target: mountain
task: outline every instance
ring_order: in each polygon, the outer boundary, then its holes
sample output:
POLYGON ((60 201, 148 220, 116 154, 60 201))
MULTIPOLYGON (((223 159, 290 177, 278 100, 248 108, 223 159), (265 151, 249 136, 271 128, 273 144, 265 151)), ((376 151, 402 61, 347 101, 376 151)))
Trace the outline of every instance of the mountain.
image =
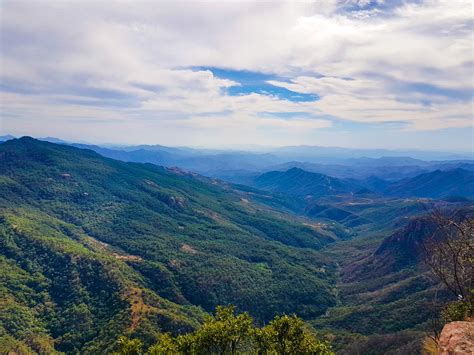
MULTIPOLYGON (((444 171, 459 168, 474 171, 474 165, 472 160, 446 161, 424 161, 394 157, 390 158, 371 159, 367 158, 343 160, 337 163, 329 163, 323 164, 291 161, 265 168, 266 171, 285 171, 295 167, 310 172, 318 173, 342 179, 351 178, 351 179, 362 180, 374 177, 392 182, 406 178, 410 178, 431 171, 440 170, 444 171)), ((225 178, 229 177, 238 180, 239 176, 246 176, 241 172, 236 172, 233 177, 228 171, 226 175, 223 174, 219 177, 225 178)), ((246 175, 258 175, 258 172, 247 172, 246 175)))
POLYGON ((430 329, 430 317, 439 313, 443 303, 453 299, 450 293, 441 287, 437 279, 432 276, 422 262, 422 242, 436 231, 436 227, 429 216, 424 215, 409 219, 407 224, 377 242, 375 238, 363 238, 350 240, 330 246, 328 251, 340 265, 339 304, 329 309, 324 317, 319 317, 311 323, 318 329, 325 328, 351 331, 351 336, 344 340, 347 344, 341 354, 359 354, 363 353, 378 354, 394 353, 399 354, 421 354, 420 338, 427 336, 423 330, 430 329), (354 334, 359 334, 362 338, 354 338, 354 334))
POLYGON ((452 196, 469 197, 474 197, 474 172, 459 168, 454 170, 442 171, 438 170, 416 176, 416 177, 405 179, 393 184, 388 188, 387 193, 393 196, 412 196, 436 198, 443 198, 452 196))
POLYGON ((422 245, 423 241, 434 233, 437 227, 430 217, 418 217, 409 221, 407 225, 385 238, 370 258, 363 263, 358 265, 347 274, 350 279, 366 279, 383 276, 417 264, 421 262, 422 245))
POLYGON ((281 213, 254 201, 254 196, 264 196, 254 191, 244 191, 218 181, 149 164, 128 163, 105 158, 90 150, 45 142, 25 137, 0 144, 0 291, 3 300, 0 304, 0 343, 20 349, 46 353, 56 350, 69 353, 84 352, 108 352, 119 334, 138 336, 148 344, 156 340, 161 332, 181 333, 194 328, 218 304, 235 304, 240 311, 248 311, 260 322, 267 321, 278 312, 295 313, 306 319, 321 315, 336 302, 334 291, 337 266, 319 249, 339 239, 329 226, 313 226, 295 217, 281 213))
POLYGON ((385 167, 398 166, 422 166, 430 164, 425 161, 419 159, 415 159, 410 157, 398 156, 383 156, 379 158, 371 158, 365 157, 350 159, 346 160, 347 165, 368 166, 381 166, 385 167))
POLYGON ((415 354, 431 313, 430 303, 437 291, 436 284, 420 265, 418 241, 431 232, 423 216, 431 209, 454 209, 473 204, 465 198, 422 199, 415 197, 385 196, 373 190, 388 190, 407 179, 395 183, 374 177, 363 180, 339 179, 297 168, 266 173, 250 179, 255 187, 235 185, 177 168, 167 168, 147 163, 125 162, 107 158, 91 150, 24 137, 0 143, 0 353, 14 349, 18 353, 111 353, 119 334, 139 338, 148 345, 156 341, 163 332, 181 334, 195 329, 217 305, 235 304, 239 312, 247 311, 262 325, 278 313, 296 313, 320 332, 331 334, 336 349, 342 353, 356 353, 359 345, 371 350, 377 343, 375 354, 382 354, 397 348, 415 354))
MULTIPOLYGON (((349 179, 362 180, 374 177, 392 182, 437 170, 452 170, 458 168, 474 171, 473 160, 454 160, 428 161, 401 155, 404 151, 374 150, 358 150, 342 148, 314 147, 289 147, 260 149, 259 151, 202 149, 182 147, 170 147, 159 145, 134 145, 130 146, 96 145, 72 143, 52 137, 38 138, 52 143, 67 144, 84 149, 91 149, 106 157, 129 162, 150 163, 170 167, 177 167, 211 177, 219 178, 229 182, 243 184, 252 185, 252 180, 263 173, 273 171, 285 171, 295 167, 310 172, 322 174, 341 179, 349 179)), ((13 136, 4 136, 3 140, 13 139, 13 136)), ((445 154, 438 157, 442 158, 449 157, 445 154)), ((463 155, 456 158, 469 158, 463 155)))
POLYGON ((11 135, 2 135, 4 136, 0 136, 0 142, 2 142, 10 140, 15 139, 15 137, 11 135))
MULTIPOLYGON (((431 215, 427 215, 411 219, 409 223, 403 228, 397 231, 390 236, 384 239, 375 252, 373 257, 386 264, 389 259, 393 259, 387 263, 390 267, 390 271, 397 271, 402 268, 416 264, 421 262, 423 257, 423 244, 427 238, 435 236, 439 230, 439 226, 431 215)), ((444 215, 449 216, 450 220, 460 225, 464 222, 474 217, 474 206, 471 202, 455 207, 451 206, 445 206, 444 215)))
POLYGON ((305 215, 316 219, 324 219, 332 221, 336 221, 344 226, 353 228, 362 225, 372 223, 373 221, 360 216, 356 213, 351 212, 347 209, 332 205, 327 205, 315 203, 310 203, 306 208, 304 212, 305 215))
POLYGON ((140 149, 136 150, 122 150, 112 149, 94 145, 78 144, 72 144, 72 146, 79 148, 92 150, 105 157, 126 162, 149 163, 162 166, 174 166, 177 159, 177 153, 166 149, 162 150, 158 148, 151 150, 140 149))
POLYGON ((117 147, 113 149, 94 145, 73 144, 73 146, 84 149, 90 149, 106 157, 129 162, 148 163, 169 167, 176 166, 180 168, 210 176, 216 176, 225 175, 225 172, 238 169, 248 171, 260 170, 264 167, 276 164, 280 162, 278 158, 270 154, 264 154, 244 152, 198 150, 187 148, 172 148, 160 146, 149 146, 117 147))
POLYGON ((130 152, 131 151, 143 150, 147 151, 151 151, 166 152, 175 154, 180 155, 202 155, 203 152, 201 150, 185 147, 171 147, 160 145, 133 145, 131 146, 111 146, 110 148, 112 149, 126 151, 130 152))
POLYGON ((62 144, 70 144, 70 142, 54 137, 51 137, 50 136, 46 137, 36 138, 39 140, 46 141, 51 143, 62 144))
POLYGON ((285 171, 271 171, 252 178, 248 177, 247 181, 254 186, 261 189, 301 198, 317 198, 341 195, 372 194, 376 193, 387 196, 400 198, 413 197, 420 197, 437 199, 456 198, 474 198, 474 171, 459 168, 448 170, 437 170, 432 172, 420 174, 414 177, 392 182, 373 176, 363 179, 340 179, 317 173, 310 172, 299 168, 292 168, 285 171))
POLYGON ((294 160, 313 163, 334 163, 335 160, 339 160, 363 158, 373 158, 375 159, 383 157, 409 157, 422 160, 444 160, 467 159, 472 159, 472 152, 453 153, 430 151, 408 150, 371 149, 364 149, 333 147, 311 146, 288 146, 270 149, 268 151, 280 157, 283 157, 287 160, 294 160))
MULTIPOLYGON (((120 160, 133 162, 150 163, 166 166, 176 166, 208 176, 217 177, 235 183, 249 183, 249 176, 256 176, 266 171, 285 170, 295 167, 311 172, 315 172, 339 178, 347 178, 362 179, 374 176, 392 181, 414 176, 434 170, 448 170, 460 167, 470 170, 474 170, 474 165, 471 160, 445 161, 426 161, 409 157, 397 156, 370 158, 355 153, 353 158, 340 158, 337 148, 325 150, 329 155, 324 155, 324 159, 319 163, 309 161, 320 155, 298 155, 291 157, 299 161, 288 161, 289 157, 285 154, 279 154, 286 149, 269 150, 269 152, 256 152, 225 150, 197 149, 182 147, 169 147, 158 145, 119 146, 111 147, 77 144, 72 145, 93 150, 104 156, 120 160)), ((58 144, 64 142, 58 140, 58 144)), ((311 148, 310 152, 314 152, 311 148)))
POLYGON ((286 171, 274 171, 265 173, 255 178, 254 185, 258 188, 274 192, 284 193, 293 196, 307 198, 315 198, 324 196, 351 193, 361 188, 355 184, 321 174, 308 172, 298 168, 293 168, 286 171))

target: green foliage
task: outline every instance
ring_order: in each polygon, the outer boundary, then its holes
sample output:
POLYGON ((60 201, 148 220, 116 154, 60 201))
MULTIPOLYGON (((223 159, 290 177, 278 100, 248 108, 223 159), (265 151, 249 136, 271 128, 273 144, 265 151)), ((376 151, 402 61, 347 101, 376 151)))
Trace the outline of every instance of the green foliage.
POLYGON ((154 355, 177 354, 180 350, 180 348, 182 352, 188 353, 192 348, 192 336, 188 336, 184 335, 180 336, 179 339, 175 339, 168 333, 161 336, 156 344, 152 346, 148 349, 148 354, 154 355))
MULTIPOLYGON (((177 174, 149 164, 131 164, 104 158, 90 151, 25 138, 0 144, 0 256, 7 267, 0 269, 2 298, 10 300, 2 314, 5 334, 34 350, 32 338, 45 340, 57 350, 69 353, 109 351, 116 334, 139 337, 146 347, 154 343, 162 333, 169 332, 174 335, 190 332, 202 322, 204 311, 212 312, 218 304, 235 304, 238 311, 246 311, 260 322, 269 321, 277 312, 296 313, 306 319, 325 313, 326 308, 335 304, 335 298, 330 285, 335 281, 335 265, 317 249, 335 241, 332 232, 307 226, 302 221, 253 202, 249 193, 197 177, 177 174)), ((185 347, 186 336, 179 339, 185 347)))
MULTIPOLYGON (((235 315, 235 307, 231 306, 225 307, 218 306, 214 317, 210 317, 193 333, 178 336, 174 338, 169 334, 162 335, 157 343, 149 348, 146 354, 155 355, 180 354, 277 354, 281 355, 290 354, 308 354, 329 355, 333 354, 330 345, 323 341, 318 340, 315 335, 308 330, 302 320, 294 315, 290 316, 277 316, 266 326, 259 328, 254 326, 254 320, 246 313, 235 315)), ((121 337, 118 342, 118 354, 129 355, 141 354, 141 342, 121 337)))
POLYGON ((209 317, 194 335, 197 348, 206 350, 212 353, 234 353, 240 349, 245 348, 249 344, 243 344, 249 337, 251 333, 253 320, 247 313, 240 314, 236 316, 234 314, 234 307, 217 307, 215 317, 209 317))
MULTIPOLYGON (((382 234, 391 230, 400 217, 425 212, 423 203, 412 200, 375 200, 368 203, 336 203, 341 209, 372 223, 361 225, 345 219, 339 223, 329 220, 307 221, 271 208, 301 209, 300 201, 250 189, 246 190, 191 174, 177 173, 149 164, 124 163, 101 157, 93 152, 24 138, 0 144, 0 352, 15 351, 19 353, 107 353, 112 351, 118 334, 142 341, 143 348, 158 353, 192 353, 197 345, 221 351, 254 351, 263 354, 272 354, 290 349, 325 349, 322 342, 313 343, 311 334, 292 316, 273 317, 277 314, 296 314, 316 327, 363 334, 386 333, 422 326, 428 318, 427 300, 431 299, 433 285, 422 278, 415 267, 381 275, 385 269, 367 262, 366 254, 376 247, 382 234), (205 314, 222 304, 235 304, 239 316, 220 308, 215 316, 205 321, 205 314), (357 280, 349 261, 365 266, 357 280), (257 324, 269 324, 260 328, 247 326, 251 316, 257 324), (345 242, 339 241, 353 236, 359 234, 358 238, 345 242), (234 321, 239 327, 230 329, 234 321)), ((139 343, 123 342, 132 349, 139 343)), ((332 204, 330 196, 323 204, 332 204)))
POLYGON ((263 330, 258 336, 261 339, 262 335, 268 339, 264 341, 265 347, 258 349, 258 353, 265 353, 269 344, 269 352, 274 352, 278 354, 331 354, 331 347, 325 342, 321 342, 313 335, 306 330, 304 322, 295 315, 285 315, 281 316, 276 316, 263 330))
POLYGON ((422 332, 405 331, 403 332, 397 332, 388 334, 372 335, 363 339, 351 339, 341 352, 346 355, 361 355, 359 354, 370 355, 407 354, 425 354, 422 351, 422 340, 426 333, 422 332))
POLYGON ((463 300, 457 300, 459 301, 454 301, 447 304, 443 309, 441 313, 441 317, 443 321, 443 323, 447 323, 455 321, 464 321, 469 318, 474 316, 474 312, 473 305, 471 302, 463 300))
MULTIPOLYGON (((110 346, 117 334, 125 332, 130 326, 131 319, 130 310, 133 302, 143 302, 148 316, 141 319, 133 331, 146 337, 144 332, 149 323, 154 330, 159 326, 168 331, 173 331, 177 328, 192 330, 202 316, 199 310, 174 304, 141 289, 140 294, 143 299, 131 296, 131 290, 144 286, 139 283, 140 275, 124 263, 99 250, 87 248, 89 241, 70 225, 34 211, 23 209, 20 214, 12 211, 5 213, 0 224, 0 314, 0 335, 5 334, 32 351, 47 353, 54 353, 55 349, 70 353, 74 353, 86 348, 92 351, 103 350, 110 346), (69 235, 64 234, 67 228, 69 235)), ((9 340, 10 347, 14 350, 17 346, 9 340)), ((156 337, 152 333, 150 342, 156 341, 156 337)))
POLYGON ((143 343, 138 339, 130 339, 124 336, 120 336, 117 342, 118 344, 118 351, 113 354, 128 355, 138 355, 142 354, 143 343))

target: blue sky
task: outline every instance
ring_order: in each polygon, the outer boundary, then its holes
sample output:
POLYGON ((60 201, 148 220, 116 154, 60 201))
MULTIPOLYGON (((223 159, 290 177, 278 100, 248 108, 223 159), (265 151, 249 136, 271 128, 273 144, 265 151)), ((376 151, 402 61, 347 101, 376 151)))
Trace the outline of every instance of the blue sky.
POLYGON ((231 96, 241 96, 248 95, 253 93, 275 97, 281 100, 286 100, 294 102, 308 102, 315 101, 319 99, 318 95, 313 93, 303 93, 292 91, 280 86, 273 85, 268 81, 275 80, 285 81, 287 79, 274 74, 268 74, 260 72, 256 72, 245 70, 237 70, 213 67, 197 67, 192 69, 199 71, 204 70, 211 71, 216 77, 233 81, 235 85, 226 88, 225 93, 231 96))
POLYGON ((223 147, 237 145, 321 145, 372 148, 411 148, 462 151, 473 151, 473 82, 472 33, 474 20, 470 1, 330 0, 312 2, 186 1, 165 2, 157 6, 151 2, 122 0, 112 7, 109 2, 11 1, 0 1, 0 80, 0 134, 52 136, 79 141, 223 147))

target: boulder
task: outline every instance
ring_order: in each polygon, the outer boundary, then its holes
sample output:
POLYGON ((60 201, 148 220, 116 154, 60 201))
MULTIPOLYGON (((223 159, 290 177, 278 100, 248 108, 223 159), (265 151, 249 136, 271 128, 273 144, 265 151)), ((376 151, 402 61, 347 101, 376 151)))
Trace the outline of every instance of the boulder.
POLYGON ((470 321, 455 321, 457 322, 452 322, 445 325, 441 333, 439 341, 439 355, 470 355, 474 354, 474 322, 470 321))

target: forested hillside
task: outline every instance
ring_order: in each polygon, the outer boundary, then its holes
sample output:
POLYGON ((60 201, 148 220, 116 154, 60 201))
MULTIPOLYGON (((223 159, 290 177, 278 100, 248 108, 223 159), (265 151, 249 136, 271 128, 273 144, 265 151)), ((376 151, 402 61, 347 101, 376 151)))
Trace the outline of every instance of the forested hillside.
POLYGON ((457 197, 466 197, 470 198, 474 197, 474 172, 459 168, 447 171, 443 171, 437 170, 433 172, 422 174, 412 178, 402 180, 389 187, 388 193, 392 195, 405 197, 410 196, 415 196, 436 198, 457 197))
POLYGON ((219 183, 149 165, 120 162, 105 158, 91 151, 24 138, 0 144, 0 178, 2 290, 2 343, 25 347, 73 352, 88 349, 104 349, 113 344, 118 334, 137 334, 150 343, 156 340, 156 334, 161 331, 180 332, 193 329, 205 313, 222 304, 235 304, 239 311, 248 311, 259 322, 267 321, 277 313, 296 313, 306 319, 318 316, 335 303, 333 288, 335 277, 335 263, 316 250, 338 239, 331 229, 315 228, 294 217, 287 217, 251 201, 246 192, 240 192, 219 183))
POLYGON ((254 321, 244 349, 255 347, 255 329, 268 329, 272 349, 279 347, 275 329, 262 327, 280 314, 295 314, 332 343, 337 352, 352 354, 362 353, 376 344, 376 355, 403 348, 407 353, 420 350, 421 340, 429 329, 429 320, 441 305, 431 306, 435 297, 442 301, 451 299, 427 273, 420 256, 420 240, 433 233, 433 227, 425 216, 433 209, 453 210, 473 206, 468 199, 439 200, 387 197, 364 189, 360 184, 294 169, 262 175, 259 181, 266 190, 234 185, 174 168, 165 168, 150 164, 128 163, 105 158, 90 150, 40 141, 25 137, 0 144, 0 350, 22 353, 101 353, 118 349, 118 336, 125 336, 121 346, 138 345, 144 349, 153 348, 165 338, 172 349, 181 349, 182 334, 195 334, 194 346, 206 347, 199 334, 207 329, 208 315, 221 305, 235 305, 237 313, 248 312, 254 321))
POLYGON ((255 180, 255 186, 266 190, 278 192, 300 197, 310 197, 314 198, 331 195, 345 194, 359 190, 360 186, 321 174, 308 172, 297 168, 292 168, 285 172, 275 171, 269 172, 258 176, 255 180))

